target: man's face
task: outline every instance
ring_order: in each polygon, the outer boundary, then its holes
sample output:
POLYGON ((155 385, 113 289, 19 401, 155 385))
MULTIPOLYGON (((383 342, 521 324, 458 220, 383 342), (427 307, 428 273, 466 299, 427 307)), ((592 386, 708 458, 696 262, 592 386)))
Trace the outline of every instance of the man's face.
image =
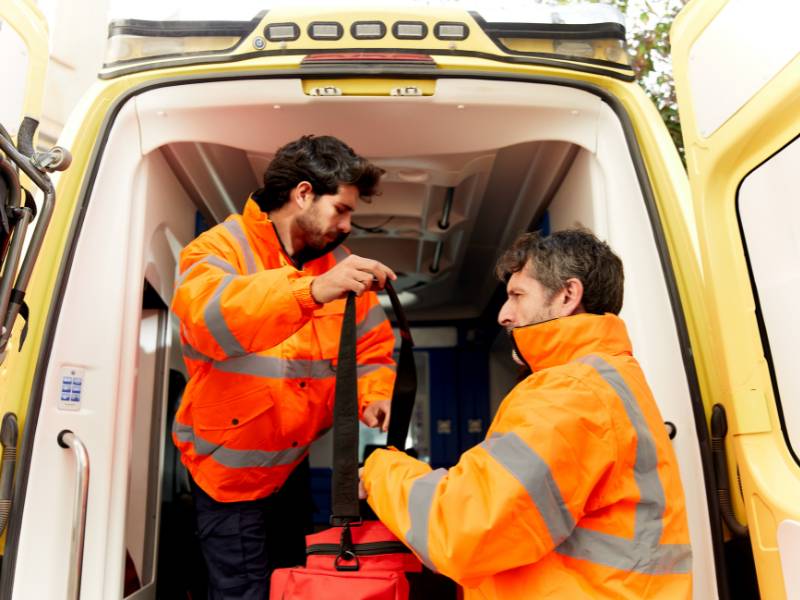
POLYGON ((351 229, 351 215, 355 208, 359 196, 357 187, 352 185, 340 185, 335 195, 322 195, 310 201, 297 217, 296 222, 304 234, 307 246, 317 249, 322 249, 339 239, 348 235, 351 229))
POLYGON ((564 316, 557 301, 558 294, 546 288, 531 275, 529 262, 523 269, 511 275, 507 284, 507 290, 508 298, 498 314, 498 321, 508 332, 513 328, 529 325, 564 316))

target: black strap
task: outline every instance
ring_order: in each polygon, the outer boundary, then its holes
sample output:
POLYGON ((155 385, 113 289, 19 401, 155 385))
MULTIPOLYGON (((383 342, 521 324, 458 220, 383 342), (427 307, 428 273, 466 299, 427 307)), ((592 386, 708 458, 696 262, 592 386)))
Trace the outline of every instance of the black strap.
POLYGON ((360 520, 358 497, 358 412, 356 350, 355 295, 351 292, 347 297, 341 334, 336 377, 333 425, 334 434, 333 445, 332 509, 331 525, 341 525, 360 520))
POLYGON ((391 416, 387 438, 387 445, 393 446, 404 451, 409 427, 414 405, 417 387, 417 376, 413 350, 413 342, 409 325, 398 298, 390 282, 387 282, 386 291, 390 299, 401 336, 401 344, 396 377, 391 406, 391 416))
MULTIPOLYGON (((355 307, 355 296, 351 292, 347 298, 341 335, 336 379, 333 432, 332 525, 343 525, 361 521, 358 498, 358 417, 355 307)), ((413 342, 407 320, 391 283, 387 281, 385 290, 390 298, 401 334, 401 348, 391 406, 391 416, 387 442, 399 448, 404 449, 415 398, 417 383, 413 352, 413 342)))

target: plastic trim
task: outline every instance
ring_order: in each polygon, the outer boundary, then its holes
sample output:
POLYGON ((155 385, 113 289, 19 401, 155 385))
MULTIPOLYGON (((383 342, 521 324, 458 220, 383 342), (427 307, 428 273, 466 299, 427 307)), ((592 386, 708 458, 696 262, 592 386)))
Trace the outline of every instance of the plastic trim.
MULTIPOLYGON (((478 58, 509 64, 553 67, 578 72, 607 76, 626 82, 632 82, 636 79, 631 68, 617 63, 579 57, 571 57, 549 54, 541 58, 532 54, 508 52, 513 56, 500 56, 484 52, 457 50, 432 49, 382 48, 379 52, 396 53, 427 54, 431 56, 460 56, 478 58), (620 70, 612 70, 587 65, 597 63, 620 70), (588 64, 577 64, 567 61, 575 61, 588 64), (628 73, 622 73, 618 71, 627 69, 628 73)), ((219 55, 206 58, 197 58, 193 55, 185 55, 185 59, 177 58, 171 61, 149 62, 116 69, 111 73, 98 73, 98 79, 107 80, 131 74, 175 67, 209 64, 232 63, 267 56, 296 56, 329 53, 343 54, 357 52, 373 53, 376 49, 360 48, 337 48, 335 49, 317 49, 312 52, 306 49, 258 51, 233 56, 229 55, 219 55)), ((357 64, 350 67, 358 68, 357 64)), ((365 65, 366 69, 372 65, 365 65)))
POLYGON ((258 17, 249 21, 221 21, 217 20, 177 21, 159 21, 135 19, 114 20, 109 23, 108 30, 108 38, 124 35, 147 37, 197 37, 246 36, 255 30, 262 17, 258 17))

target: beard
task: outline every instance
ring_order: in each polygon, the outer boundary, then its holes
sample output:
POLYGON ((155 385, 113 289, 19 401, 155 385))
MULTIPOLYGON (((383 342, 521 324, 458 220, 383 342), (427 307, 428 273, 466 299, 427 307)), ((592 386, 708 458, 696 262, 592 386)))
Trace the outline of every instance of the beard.
POLYGON ((341 243, 347 235, 342 234, 335 229, 329 229, 324 227, 321 223, 321 219, 315 207, 312 207, 309 211, 298 216, 296 221, 297 225, 303 233, 306 246, 314 250, 324 250, 331 245, 335 246, 341 243))

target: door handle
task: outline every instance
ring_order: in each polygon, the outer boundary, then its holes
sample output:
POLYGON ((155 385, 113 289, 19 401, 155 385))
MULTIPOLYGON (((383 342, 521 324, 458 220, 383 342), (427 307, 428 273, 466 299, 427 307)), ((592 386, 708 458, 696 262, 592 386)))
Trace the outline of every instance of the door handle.
POLYGON ((75 457, 75 467, 76 480, 73 511, 69 568, 68 590, 67 599, 72 600, 79 600, 80 593, 83 557, 90 471, 89 455, 86 447, 80 439, 70 430, 62 430, 57 437, 58 444, 63 448, 72 450, 75 457))

